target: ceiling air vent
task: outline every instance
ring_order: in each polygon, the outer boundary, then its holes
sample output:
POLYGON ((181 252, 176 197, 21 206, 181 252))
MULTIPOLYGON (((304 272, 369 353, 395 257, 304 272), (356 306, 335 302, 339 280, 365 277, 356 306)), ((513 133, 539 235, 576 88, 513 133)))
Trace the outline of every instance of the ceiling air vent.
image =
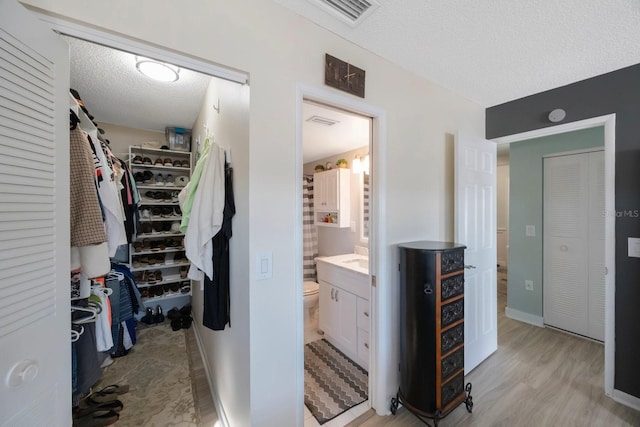
POLYGON ((324 117, 315 115, 313 115, 306 120, 307 122, 314 123, 325 126, 331 126, 337 123, 339 123, 339 121, 324 117))
POLYGON ((377 2, 372 0, 313 0, 313 3, 318 5, 336 16, 345 22, 353 26, 358 25, 362 20, 380 5, 377 2))

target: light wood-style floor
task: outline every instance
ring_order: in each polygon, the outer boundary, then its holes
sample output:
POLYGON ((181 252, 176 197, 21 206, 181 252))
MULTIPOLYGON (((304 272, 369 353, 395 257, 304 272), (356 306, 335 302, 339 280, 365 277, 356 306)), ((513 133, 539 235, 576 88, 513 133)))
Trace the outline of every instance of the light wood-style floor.
MULTIPOLYGON (((604 349, 603 345, 547 328, 539 328, 504 317, 506 293, 501 291, 507 283, 498 283, 498 350, 464 379, 473 383, 472 393, 474 404, 473 414, 468 414, 463 403, 438 424, 442 427, 461 426, 527 427, 572 426, 640 426, 640 413, 615 402, 604 395, 604 349)), ((352 422, 347 426, 382 427, 412 427, 425 426, 417 418, 402 407, 395 416, 380 417, 372 409, 352 422)))

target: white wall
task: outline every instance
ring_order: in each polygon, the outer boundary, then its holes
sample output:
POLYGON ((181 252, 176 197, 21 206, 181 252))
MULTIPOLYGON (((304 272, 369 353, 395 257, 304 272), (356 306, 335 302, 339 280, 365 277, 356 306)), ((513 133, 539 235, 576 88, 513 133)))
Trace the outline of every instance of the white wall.
POLYGON ((230 303, 231 327, 227 326, 223 331, 212 331, 202 325, 203 318, 204 296, 199 282, 194 282, 192 299, 194 322, 194 326, 202 344, 209 371, 212 375, 213 387, 225 410, 233 421, 232 425, 251 425, 248 410, 250 401, 249 340, 249 260, 246 255, 249 251, 249 191, 248 187, 249 167, 249 87, 218 79, 212 78, 199 114, 192 127, 192 152, 198 149, 196 142, 198 138, 202 148, 206 138, 204 125, 207 125, 209 135, 213 135, 213 141, 230 151, 236 213, 232 220, 233 236, 230 241, 230 303), (220 103, 219 114, 211 107, 220 103))
MULTIPOLYGON (((243 253, 235 253, 232 273, 245 283, 233 282, 247 293, 248 324, 235 324, 238 343, 250 343, 237 358, 249 357, 249 386, 245 380, 228 386, 234 396, 251 396, 232 408, 225 408, 232 425, 244 425, 269 426, 290 426, 302 421, 302 408, 297 408, 297 357, 298 351, 297 330, 300 277, 296 277, 296 242, 291 229, 295 221, 299 184, 296 180, 296 84, 302 83, 323 88, 325 52, 346 60, 367 71, 366 102, 386 112, 387 150, 372 153, 387 162, 387 188, 381 199, 385 202, 386 216, 379 220, 391 246, 386 249, 390 260, 395 260, 395 243, 418 239, 451 239, 453 235, 453 134, 460 128, 484 137, 484 108, 409 72, 311 23, 268 0, 162 2, 161 7, 156 0, 127 1, 27 0, 29 4, 63 16, 194 56, 249 72, 251 89, 249 146, 247 175, 243 176, 248 205, 239 206, 249 217, 245 235, 234 235, 234 239, 245 240, 243 253), (255 255, 260 252, 273 252, 273 279, 262 281, 237 270, 246 265, 251 272, 255 255)), ((378 400, 388 402, 398 385, 397 333, 392 325, 397 321, 397 269, 392 268, 393 262, 386 268, 390 275, 378 278, 378 291, 390 297, 381 302, 390 318, 379 323, 385 327, 380 337, 391 343, 383 347, 388 353, 380 361, 387 374, 379 380, 384 389, 378 400)), ((231 374, 244 377, 247 371, 239 371, 244 362, 224 368, 236 370, 231 374)), ((226 405, 233 396, 221 396, 226 405)), ((389 409, 380 405, 379 410, 385 412, 389 409)))
POLYGON ((110 150, 117 156, 126 161, 126 155, 130 145, 141 145, 146 142, 154 141, 159 143, 158 148, 165 144, 165 134, 162 132, 158 132, 138 129, 105 123, 99 123, 99 125, 106 133, 102 136, 110 141, 110 150))

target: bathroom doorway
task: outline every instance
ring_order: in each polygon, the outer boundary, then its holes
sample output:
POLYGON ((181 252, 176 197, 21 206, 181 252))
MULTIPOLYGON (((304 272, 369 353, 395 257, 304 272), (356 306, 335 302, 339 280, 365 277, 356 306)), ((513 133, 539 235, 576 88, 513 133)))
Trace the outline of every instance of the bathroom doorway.
POLYGON ((373 118, 320 102, 304 99, 302 105, 301 125, 302 131, 302 170, 303 250, 304 386, 304 426, 314 426, 335 419, 337 423, 346 424, 369 408, 369 362, 371 311, 371 277, 369 273, 369 250, 371 199, 371 181, 370 155, 372 144, 373 118), (343 385, 338 371, 352 376, 343 385), (335 396, 343 391, 347 382, 350 389, 345 396, 335 396))

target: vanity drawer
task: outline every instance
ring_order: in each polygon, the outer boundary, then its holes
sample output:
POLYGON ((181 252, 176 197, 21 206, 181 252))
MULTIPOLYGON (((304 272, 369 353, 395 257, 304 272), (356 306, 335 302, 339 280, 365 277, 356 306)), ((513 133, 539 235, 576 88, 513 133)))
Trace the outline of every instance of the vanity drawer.
POLYGON ((368 369, 369 355, 369 347, 370 349, 369 340, 369 333, 361 329, 358 329, 358 335, 357 354, 359 359, 361 359, 361 363, 359 363, 363 368, 368 369))
POLYGON ((464 367, 464 347, 458 350, 449 356, 441 360, 441 377, 442 381, 446 381, 449 377, 464 367))
POLYGON ((460 373, 448 382, 441 387, 441 406, 444 407, 451 402, 462 393, 464 392, 464 374, 460 373))
POLYGON ((369 331, 370 317, 370 308, 369 301, 359 297, 357 299, 357 327, 367 332, 369 331))
POLYGON ((441 255, 441 274, 445 274, 464 269, 464 250, 462 249, 460 250, 455 250, 443 252, 441 255))
POLYGON ((464 323, 462 323, 457 326, 441 334, 441 354, 445 354, 452 349, 459 345, 464 343, 464 323))
POLYGON ((443 328, 459 320, 464 319, 464 299, 462 298, 458 300, 441 306, 441 327, 443 328))
POLYGON ((460 274, 455 276, 444 279, 441 280, 441 301, 444 301, 459 295, 464 292, 464 274, 460 274))

